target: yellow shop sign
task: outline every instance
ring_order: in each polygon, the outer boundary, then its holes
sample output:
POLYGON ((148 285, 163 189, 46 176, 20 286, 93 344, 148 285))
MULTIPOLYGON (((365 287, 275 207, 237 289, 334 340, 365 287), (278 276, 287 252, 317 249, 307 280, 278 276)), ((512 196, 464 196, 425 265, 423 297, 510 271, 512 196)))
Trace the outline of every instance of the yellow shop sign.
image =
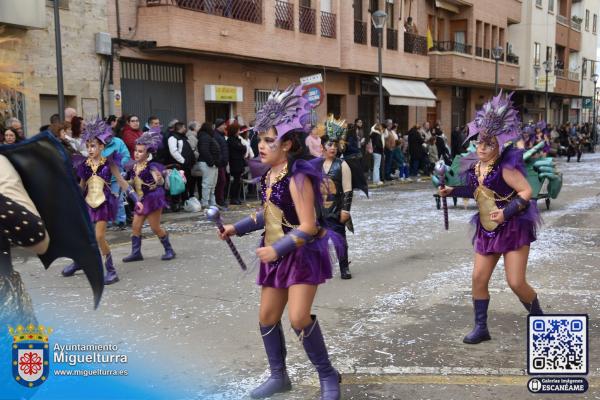
POLYGON ((220 85, 205 85, 205 101, 230 102, 243 102, 243 87, 220 85))

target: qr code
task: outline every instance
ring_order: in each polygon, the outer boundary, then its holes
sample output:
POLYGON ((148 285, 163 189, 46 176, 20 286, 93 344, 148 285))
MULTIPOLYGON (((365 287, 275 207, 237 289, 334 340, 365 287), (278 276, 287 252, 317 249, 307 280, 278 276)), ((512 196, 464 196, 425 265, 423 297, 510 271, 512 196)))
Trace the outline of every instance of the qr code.
POLYGON ((587 315, 546 315, 542 316, 528 316, 528 373, 533 375, 540 374, 565 374, 584 375, 588 373, 588 342, 587 338, 588 322, 587 315))

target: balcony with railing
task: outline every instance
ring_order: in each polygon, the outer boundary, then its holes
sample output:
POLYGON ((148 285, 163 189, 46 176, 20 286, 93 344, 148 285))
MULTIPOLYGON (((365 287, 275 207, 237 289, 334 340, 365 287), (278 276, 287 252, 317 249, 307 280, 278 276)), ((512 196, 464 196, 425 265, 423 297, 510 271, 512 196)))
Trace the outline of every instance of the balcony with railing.
POLYGON ((329 38, 336 38, 336 14, 328 12, 321 11, 321 36, 329 38))
POLYGON ((275 5, 275 25, 277 28, 294 31, 294 7, 293 3, 288 2, 280 0, 276 0, 275 5))
MULTIPOLYGON (((337 22, 338 15, 330 13, 323 13, 313 8, 299 7, 298 2, 291 2, 280 0, 136 0, 138 22, 135 39, 156 41, 158 51, 167 50, 173 54, 220 54, 272 61, 302 64, 321 65, 332 68, 342 68, 340 57, 341 41, 324 39, 321 35, 327 38, 338 38, 341 26, 337 22), (190 34, 198 31, 198 26, 202 26, 202 35, 190 34), (267 42, 268 46, 259 46, 267 42)), ((350 42, 352 25, 347 29, 350 42)))
POLYGON ((477 46, 475 48, 475 56, 478 57, 483 57, 483 49, 484 48, 477 46))
POLYGON ((452 41, 434 41, 433 46, 431 50, 441 52, 454 52, 464 54, 472 54, 472 46, 464 43, 452 41))
POLYGON ((519 63, 519 57, 514 54, 507 54, 506 57, 506 62, 511 64, 518 65, 519 63))
POLYGON ((299 9, 299 29, 301 33, 312 34, 316 34, 316 10, 312 8, 308 7, 300 6, 299 9))
POLYGON ((570 22, 570 27, 576 31, 581 32, 581 21, 579 20, 572 19, 570 22))
POLYGON ((398 48, 398 30, 387 28, 387 49, 390 50, 397 50, 398 48))
POLYGON ((484 49, 483 50, 483 57, 486 58, 491 59, 491 50, 486 48, 484 49))
POLYGON ((422 55, 426 56, 428 54, 427 43, 427 39, 426 37, 413 34, 406 32, 404 34, 404 52, 407 53, 422 55))
POLYGON ((569 21, 567 17, 563 15, 559 14, 555 16, 557 17, 556 18, 557 22, 565 26, 569 26, 569 21))
POLYGON ((262 24, 262 0, 146 0, 146 6, 169 5, 174 5, 180 8, 238 20, 258 24, 262 24))
POLYGON ((367 45, 367 23, 362 21, 356 20, 354 22, 354 43, 367 45))

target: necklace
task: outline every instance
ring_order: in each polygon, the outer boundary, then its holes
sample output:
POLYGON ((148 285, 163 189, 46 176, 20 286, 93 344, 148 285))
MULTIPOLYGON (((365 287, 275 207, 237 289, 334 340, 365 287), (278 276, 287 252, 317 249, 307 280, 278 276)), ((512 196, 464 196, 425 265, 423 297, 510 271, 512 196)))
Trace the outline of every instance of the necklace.
POLYGON ((106 158, 102 157, 98 162, 99 163, 95 163, 91 158, 88 158, 85 162, 87 166, 89 166, 92 171, 92 175, 96 175, 97 173, 98 168, 105 164, 106 158))
POLYGON ((147 160, 140 163, 136 163, 135 168, 135 172, 136 176, 139 176, 140 173, 146 169, 148 161, 147 160))
MULTIPOLYGON (((269 173, 267 184, 267 188, 270 189, 277 183, 280 181, 287 175, 288 172, 287 163, 278 174, 273 178, 272 177, 272 169, 269 173)), ((270 196, 270 191, 268 191, 267 196, 267 200, 270 196)))
POLYGON ((475 170, 477 177, 485 179, 490 172, 492 171, 496 164, 497 159, 493 159, 488 162, 482 174, 481 169, 481 161, 476 162, 475 170))

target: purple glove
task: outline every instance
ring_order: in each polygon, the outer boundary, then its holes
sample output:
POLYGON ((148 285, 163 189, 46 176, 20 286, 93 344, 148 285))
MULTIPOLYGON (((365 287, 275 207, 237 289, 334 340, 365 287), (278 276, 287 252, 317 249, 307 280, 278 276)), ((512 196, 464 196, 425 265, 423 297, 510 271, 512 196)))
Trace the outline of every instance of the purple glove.
POLYGON ((140 201, 138 196, 137 194, 131 186, 128 186, 126 193, 128 197, 132 202, 137 203, 140 201))
POLYGON ((302 246, 313 239, 313 236, 306 233, 298 229, 293 229, 282 238, 275 242, 272 246, 276 252, 279 258, 283 257, 288 254, 295 249, 302 246))
POLYGON ((529 202, 523 199, 517 195, 503 210, 504 219, 506 221, 513 217, 523 210, 524 210, 529 206, 529 202))
POLYGON ((234 224, 235 231, 237 236, 242 236, 251 232, 258 230, 263 229, 265 224, 264 219, 264 212, 262 210, 258 212, 244 218, 234 224))

